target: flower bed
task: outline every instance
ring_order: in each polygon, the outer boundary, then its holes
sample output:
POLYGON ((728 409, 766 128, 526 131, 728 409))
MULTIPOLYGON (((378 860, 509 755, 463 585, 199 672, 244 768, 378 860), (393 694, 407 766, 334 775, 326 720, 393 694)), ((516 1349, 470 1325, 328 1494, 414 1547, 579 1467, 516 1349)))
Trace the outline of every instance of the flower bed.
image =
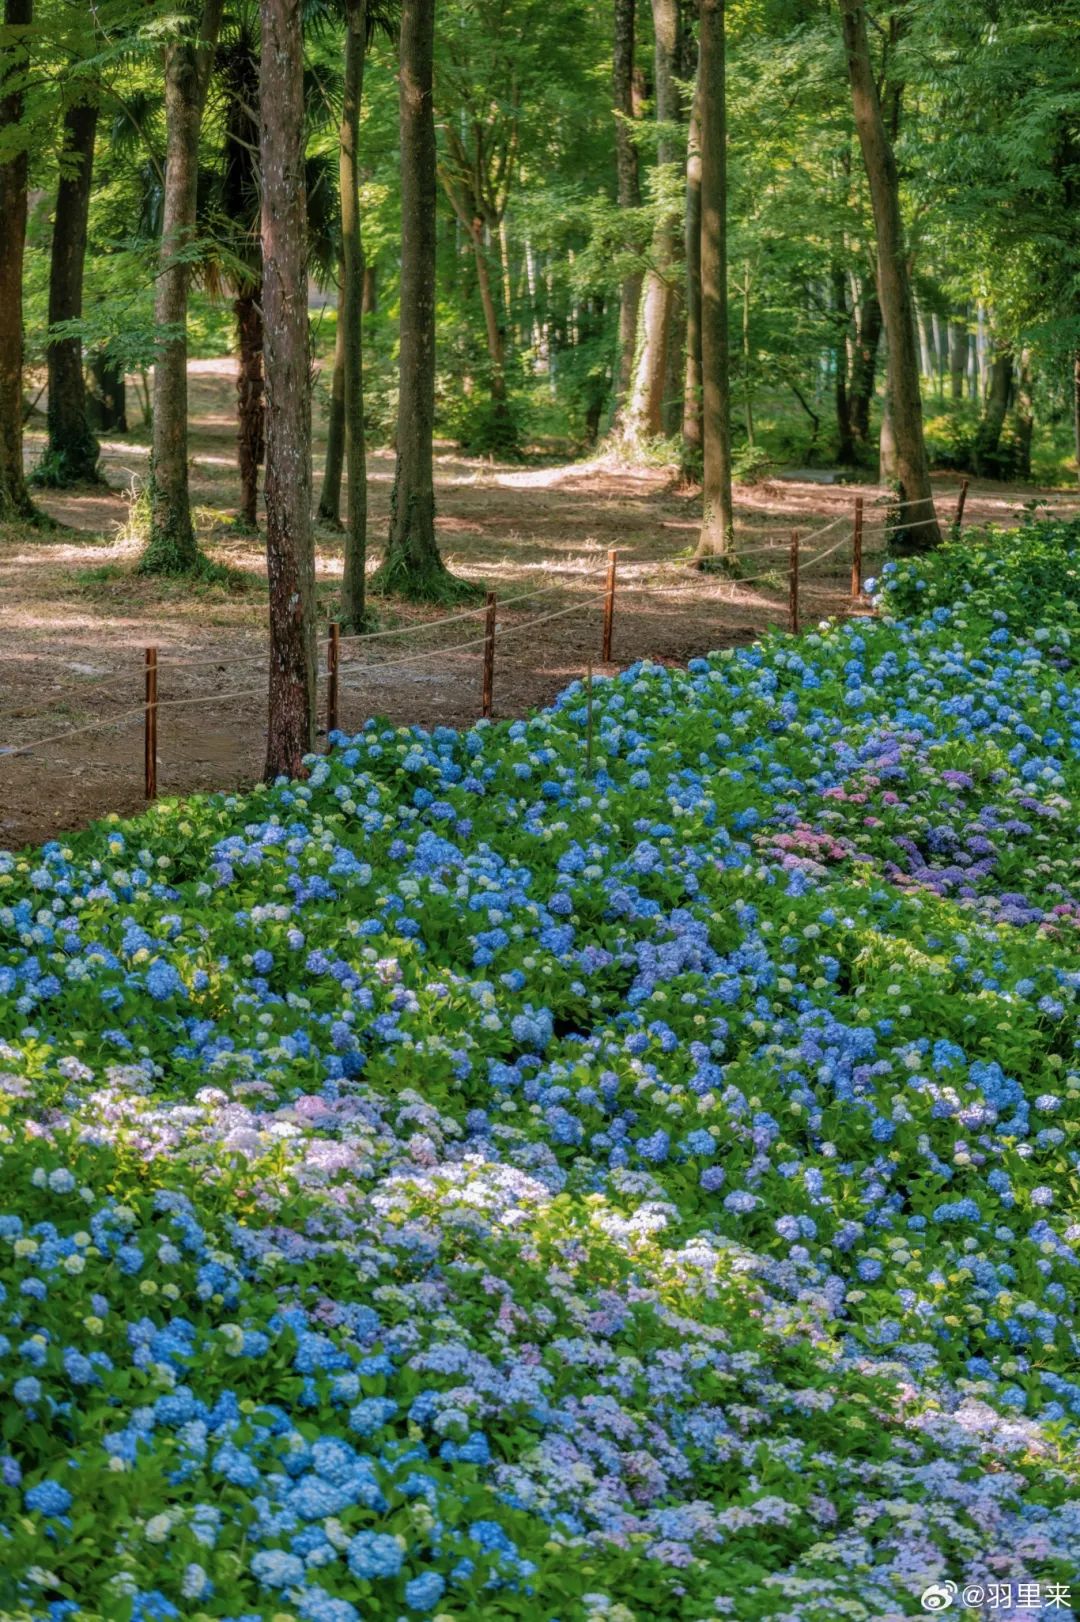
POLYGON ((313 764, 309 782, 157 808, 20 858, 0 855, 0 1378, 0 1613, 13 1618, 581 1619, 901 1617, 936 1581, 1072 1583, 1080 1538, 1080 1348, 1074 1311, 1080 1243, 1077 828, 1077 532, 1044 525, 888 569, 880 617, 596 684, 594 776, 586 775, 586 704, 580 683, 531 721, 430 735, 372 725, 313 764))

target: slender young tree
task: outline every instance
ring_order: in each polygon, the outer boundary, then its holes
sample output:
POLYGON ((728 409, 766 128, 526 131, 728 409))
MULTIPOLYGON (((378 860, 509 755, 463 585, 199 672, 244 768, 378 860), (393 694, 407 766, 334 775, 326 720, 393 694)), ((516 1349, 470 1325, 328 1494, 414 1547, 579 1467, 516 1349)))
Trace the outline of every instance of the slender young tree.
MULTIPOLYGON (((617 197, 619 208, 628 211, 640 208, 641 198, 638 153, 633 139, 636 0, 614 0, 613 99, 615 126, 617 197)), ((615 409, 621 409, 628 393, 633 369, 639 309, 643 277, 640 268, 634 267, 623 276, 620 289, 618 352, 615 393, 615 409)))
POLYGON ((316 516, 319 523, 335 530, 341 530, 341 494, 345 455, 345 361, 344 357, 345 323, 341 304, 344 273, 339 267, 338 280, 338 306, 326 428, 327 436, 323 475, 316 516))
MULTIPOLYGON (((677 254, 679 214, 667 200, 661 200, 651 245, 651 264, 645 282, 639 326, 640 331, 624 425, 624 437, 633 445, 659 437, 663 431, 663 410, 675 289, 673 269, 677 254)), ((679 33, 679 12, 677 0, 652 0, 655 42, 655 114, 660 133, 658 145, 659 178, 663 196, 667 168, 679 161, 675 137, 680 111, 675 72, 679 33)))
POLYGON ((891 544, 897 551, 921 551, 940 544, 941 534, 934 511, 923 429, 915 319, 900 209, 898 175, 892 146, 886 129, 869 50, 865 10, 861 0, 839 0, 856 126, 868 178, 876 232, 878 289, 888 348, 889 397, 896 454, 898 509, 891 544))
MULTIPOLYGON (((62 129, 62 162, 57 194, 51 251, 48 317, 50 326, 81 319, 89 208, 98 115, 97 102, 80 101, 65 108, 62 129)), ((67 335, 50 339, 47 352, 47 405, 48 451, 37 481, 59 487, 98 480, 99 444, 90 426, 81 337, 67 335)))
POLYGON ((265 503, 270 632, 269 693, 266 778, 301 775, 304 757, 314 746, 316 700, 314 562, 312 515, 310 365, 307 299, 307 229, 302 18, 304 0, 261 0, 260 151, 262 182, 262 243, 265 334, 266 442, 265 503))
POLYGON ((443 564, 435 539, 433 455, 435 373, 436 196, 436 147, 432 97, 435 0, 402 0, 399 65, 401 240, 399 378, 395 476, 387 552, 376 579, 379 589, 417 598, 443 599, 461 590, 443 564))
POLYGON ((686 343, 682 422, 682 448, 684 472, 688 477, 696 474, 702 454, 702 337, 701 248, 702 226, 701 171, 700 56, 691 109, 687 153, 685 241, 686 281, 686 343))
POLYGON ((165 183, 155 318, 162 333, 154 366, 150 537, 139 568, 146 573, 184 573, 197 567, 200 557, 191 516, 188 465, 187 316, 192 247, 196 225, 199 137, 225 0, 202 0, 197 16, 183 16, 181 30, 164 52, 166 147, 165 183))
POLYGON ((703 518, 695 560, 700 568, 731 558, 734 548, 734 521, 732 500, 726 226, 727 200, 725 18, 724 0, 701 0, 699 48, 701 175, 701 305, 703 481, 703 518))
MULTIPOLYGON (((0 519, 33 518, 34 510, 27 489, 23 468, 22 395, 23 340, 23 268, 27 219, 28 153, 15 134, 11 156, 0 162, 0 519)), ((23 118, 23 79, 28 63, 28 36, 33 17, 33 0, 5 0, 4 14, 5 36, 0 52, 0 137, 9 136, 23 118)))
POLYGON ((348 515, 344 539, 344 570, 341 613, 343 622, 353 631, 361 630, 365 616, 365 589, 367 503, 362 360, 364 269, 359 197, 359 132, 368 24, 367 0, 346 0, 345 62, 339 164, 342 258, 341 290, 338 317, 343 349, 343 421, 348 489, 348 515))

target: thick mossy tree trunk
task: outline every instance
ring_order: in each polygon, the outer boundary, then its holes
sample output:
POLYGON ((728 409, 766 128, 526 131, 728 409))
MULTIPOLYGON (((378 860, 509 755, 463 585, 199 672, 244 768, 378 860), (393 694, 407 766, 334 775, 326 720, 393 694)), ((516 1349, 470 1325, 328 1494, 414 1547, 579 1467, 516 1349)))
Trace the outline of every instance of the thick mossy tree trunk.
MULTIPOLYGON (((28 155, 14 137, 15 150, 0 166, 0 521, 35 517, 24 477, 22 420, 23 316, 22 284, 27 218, 28 155)), ((23 81, 28 59, 28 34, 32 19, 32 0, 6 0, 4 11, 5 34, 0 54, 0 138, 8 135, 21 121, 23 113, 23 81)))
POLYGON ((299 775, 314 743, 316 706, 314 552, 311 512, 311 415, 307 275, 304 71, 302 31, 303 0, 261 0, 260 137, 262 200, 263 305, 265 326, 266 448, 265 500, 270 632, 269 691, 266 778, 299 775))
MULTIPOLYGON (((620 210, 634 210, 641 206, 639 161, 631 130, 634 114, 634 69, 636 0, 614 0, 613 105, 615 116, 615 135, 617 200, 620 210)), ((639 268, 627 271, 621 280, 618 337, 618 361, 615 376, 615 411, 624 406, 632 377, 643 275, 639 268)))
POLYGON ((363 322, 364 268, 359 199, 359 135, 367 34, 367 0, 346 0, 345 62, 340 140, 339 171, 342 242, 342 286, 338 320, 343 330, 343 383, 344 431, 348 489, 348 514, 344 539, 344 566, 341 613, 343 623, 353 632, 363 629, 365 615, 367 498, 363 381, 363 322))
POLYGON ((686 211, 684 235, 686 310, 685 366, 681 431, 683 476, 696 474, 700 466, 702 454, 702 350, 701 327, 701 218, 700 59, 691 110, 687 150, 686 211))
POLYGON ((982 418, 976 431, 974 446, 974 470, 977 475, 995 478, 1003 476, 1000 454, 1001 438, 1013 392, 1014 368, 1014 355, 1012 346, 1007 340, 995 339, 993 346, 993 356, 990 368, 990 380, 982 418))
POLYGON ((234 302, 237 330, 239 359, 237 379, 237 451, 241 490, 240 516, 244 524, 252 530, 257 528, 258 479, 265 452, 264 418, 265 414, 263 365, 264 336, 262 308, 263 288, 258 284, 245 289, 234 302))
POLYGON ((908 271, 900 210, 898 177, 892 145, 885 126, 869 50, 865 9, 860 0, 840 0, 841 11, 855 121, 870 189, 876 233, 878 290, 889 351, 890 388, 893 428, 896 443, 898 496, 892 549, 903 552, 926 550, 941 543, 941 532, 935 515, 923 431, 914 307, 908 271))
POLYGON ((223 9, 223 0, 204 0, 195 32, 178 37, 166 47, 164 60, 166 163, 161 242, 154 319, 163 332, 157 348, 154 369, 150 536, 139 567, 143 573, 181 574, 197 568, 201 559, 192 522, 188 470, 187 310, 191 269, 190 252, 195 234, 200 129, 223 9))
POLYGON ((700 67, 701 213, 701 318, 703 401, 703 518, 695 560, 701 568, 722 562, 732 556, 734 548, 734 520, 732 495, 726 225, 727 199, 725 47, 725 0, 702 0, 700 11, 700 67))
POLYGON ((622 437, 632 447, 639 447, 663 434, 663 414, 674 297, 677 251, 681 211, 671 205, 669 177, 663 172, 679 161, 674 135, 680 112, 675 66, 679 37, 679 11, 677 0, 652 0, 655 43, 655 110, 660 132, 658 147, 661 194, 651 248, 651 266, 646 277, 639 321, 639 336, 631 386, 622 425, 622 437))
MULTIPOLYGON (((89 207, 98 116, 96 103, 85 103, 66 108, 63 124, 63 164, 58 186, 51 252, 48 317, 50 325, 81 319, 89 207)), ((50 340, 47 353, 48 383, 47 427, 49 443, 41 480, 55 487, 98 481, 99 444, 90 425, 81 340, 77 335, 50 340)))
POLYGON ((376 578, 378 589, 417 598, 446 599, 458 586, 443 565, 436 543, 434 521, 433 447, 435 375, 436 152, 432 94, 435 0, 402 0, 399 69, 402 233, 401 237, 399 385, 395 472, 387 553, 376 578))
POLYGON ((344 271, 339 274, 339 289, 334 353, 327 421, 327 438, 323 477, 317 512, 318 523, 341 530, 341 495, 345 453, 345 326, 341 292, 344 282, 344 271))

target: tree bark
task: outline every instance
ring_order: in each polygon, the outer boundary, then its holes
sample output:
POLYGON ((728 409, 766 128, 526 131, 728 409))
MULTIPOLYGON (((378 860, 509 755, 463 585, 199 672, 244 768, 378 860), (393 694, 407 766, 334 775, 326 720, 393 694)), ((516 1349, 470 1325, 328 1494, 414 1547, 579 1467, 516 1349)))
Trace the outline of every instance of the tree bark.
POLYGON ((684 476, 697 472, 702 456, 702 353, 701 326, 701 228, 700 69, 699 63, 691 111, 687 152, 685 245, 686 279, 686 331, 682 426, 683 466, 684 476))
POLYGON ((238 462, 241 490, 240 517, 251 530, 257 529, 258 476, 265 452, 263 355, 264 339, 262 310, 263 288, 257 284, 240 294, 234 304, 238 336, 239 362, 237 378, 238 462))
MULTIPOLYGON (((22 286, 28 203, 28 156, 25 147, 19 147, 0 167, 0 399, 0 520, 35 516, 24 476, 22 423, 23 313, 22 286)), ((4 17, 6 38, 0 56, 0 136, 21 122, 23 113, 23 90, 21 81, 28 61, 27 30, 32 22, 32 0, 5 0, 4 17)))
POLYGON ((735 546, 731 478, 730 405, 726 243, 727 175, 726 148, 725 0, 701 0, 699 46, 702 235, 701 240, 702 342, 703 520, 695 559, 701 567, 731 555, 735 546))
POLYGON ((983 477, 1001 478, 1003 473, 999 452, 1001 438, 1012 394, 1014 365, 1013 349, 1008 342, 999 339, 994 342, 989 382, 983 416, 975 435, 974 452, 974 472, 983 477))
POLYGON ((965 313, 965 318, 952 321, 949 328, 950 348, 949 352, 950 372, 950 392, 953 401, 963 401, 970 340, 965 313))
POLYGON ((847 279, 841 263, 835 262, 831 269, 834 329, 834 398, 837 427, 837 460, 843 467, 855 461, 855 451, 848 380, 848 340, 851 317, 847 300, 847 279))
POLYGON ((1034 423, 1033 383, 1030 351, 1025 347, 1020 354, 1016 378, 1015 411, 1014 415, 1016 451, 1015 466, 1010 470, 1013 476, 1025 480, 1031 478, 1031 452, 1034 423))
MULTIPOLYGON (((631 445, 640 445, 663 434, 663 410, 675 282, 674 269, 680 215, 661 203, 653 235, 650 267, 645 283, 638 346, 625 418, 624 436, 631 445)), ((657 123, 662 127, 657 151, 661 186, 664 182, 663 170, 679 160, 670 129, 679 119, 679 101, 674 72, 679 35, 678 0, 652 0, 655 41, 655 103, 657 123)))
POLYGON ((92 427, 98 432, 113 431, 123 433, 129 432, 126 411, 126 379, 122 368, 104 349, 92 353, 89 364, 90 378, 87 393, 88 417, 92 427))
POLYGON ((1080 348, 1074 353, 1073 362, 1073 405, 1074 449, 1077 467, 1077 478, 1080 483, 1080 348))
MULTIPOLYGON (((639 208, 641 203, 639 161, 630 126, 635 116, 634 59, 636 0, 614 0, 613 104, 615 115, 617 197, 619 209, 630 210, 639 208)), ((639 268, 627 272, 621 282, 615 398, 616 413, 624 406, 632 376, 643 275, 639 268)))
POLYGON ((348 515, 344 539, 344 570, 342 594, 342 621, 352 632, 362 630, 365 617, 367 497, 363 385, 363 327, 364 265, 359 202, 359 138, 367 30, 367 0, 347 0, 344 80, 340 140, 339 171, 342 241, 342 283, 339 323, 343 324, 344 366, 344 425, 348 491, 348 515))
POLYGON ((344 271, 339 275, 339 291, 331 387, 328 409, 326 450, 322 486, 318 505, 317 518, 319 522, 335 529, 341 529, 341 493, 345 454, 345 324, 340 290, 344 282, 344 271))
POLYGON ((361 311, 362 315, 370 315, 375 313, 377 308, 377 281, 376 266, 365 261, 363 273, 363 285, 361 311))
POLYGON ((166 165, 161 242, 154 317, 159 328, 169 329, 159 340, 154 367, 150 537, 139 568, 145 573, 187 573, 198 566, 200 556, 192 523, 188 471, 187 374, 187 315, 190 268, 187 258, 195 233, 200 129, 225 0, 204 0, 196 37, 176 39, 165 48, 164 63, 166 142, 166 165))
MULTIPOLYGON (((84 103, 65 110, 63 146, 69 160, 78 160, 74 173, 66 164, 58 185, 51 253, 48 324, 81 319, 88 218, 98 111, 96 103, 84 103)), ((99 446, 89 421, 81 339, 77 336, 55 339, 48 345, 48 449, 45 477, 53 487, 98 481, 99 446)))
POLYGON ((923 431, 914 312, 899 203, 899 183, 892 145, 887 134, 871 62, 864 9, 861 0, 840 0, 855 120, 871 194, 877 244, 878 291, 889 349, 891 403, 897 455, 898 519, 890 542, 895 551, 922 551, 940 544, 941 534, 934 511, 923 431))
POLYGON ((432 95, 434 39, 434 0, 403 0, 401 14, 399 88, 402 229, 400 289, 399 393, 395 474, 388 547, 378 578, 381 587, 416 597, 446 597, 451 579, 437 551, 434 523, 433 450, 435 359, 436 191, 436 151, 432 95))
POLYGON ((265 490, 270 639, 266 778, 301 775, 304 757, 314 746, 316 705, 314 555, 311 510, 311 428, 306 225, 304 69, 302 42, 303 0, 260 0, 261 32, 260 101, 260 146, 262 181, 262 235, 267 413, 265 490))
POLYGON ((881 305, 875 290, 865 284, 857 313, 857 326, 849 391, 849 404, 852 432, 855 442, 864 446, 869 443, 871 414, 876 384, 877 365, 882 331, 881 305))

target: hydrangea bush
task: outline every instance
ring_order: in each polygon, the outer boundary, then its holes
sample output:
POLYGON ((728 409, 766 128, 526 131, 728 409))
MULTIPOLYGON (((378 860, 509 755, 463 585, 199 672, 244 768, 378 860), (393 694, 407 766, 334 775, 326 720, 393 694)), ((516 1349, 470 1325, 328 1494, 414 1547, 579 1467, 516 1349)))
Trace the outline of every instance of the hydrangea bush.
POLYGON ((582 685, 527 722, 430 733, 373 723, 310 764, 309 780, 177 804, 0 862, 0 1613, 7 1618, 356 1622, 513 1617, 549 1622, 910 1617, 933 1581, 1075 1583, 1080 1533, 1078 1276, 1080 1197, 1077 580, 1074 531, 1038 526, 886 569, 876 620, 852 621, 667 668, 641 664, 596 687, 593 771, 587 773, 582 685))

